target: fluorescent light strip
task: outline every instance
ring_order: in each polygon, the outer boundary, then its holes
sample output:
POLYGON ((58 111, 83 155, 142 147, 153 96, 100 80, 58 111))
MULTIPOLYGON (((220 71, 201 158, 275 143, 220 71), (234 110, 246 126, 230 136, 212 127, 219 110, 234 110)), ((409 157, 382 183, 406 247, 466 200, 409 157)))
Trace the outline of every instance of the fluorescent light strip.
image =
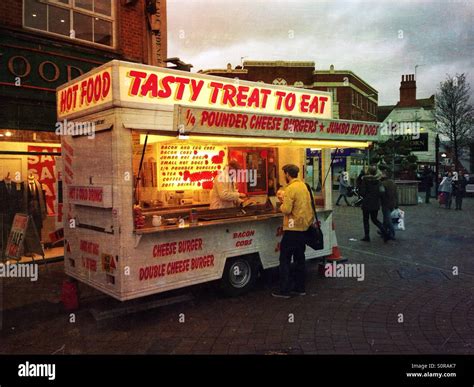
MULTIPOLYGON (((294 139, 272 138, 239 137, 225 136, 209 136, 193 135, 191 134, 185 138, 180 139, 176 136, 148 135, 148 144, 159 142, 174 142, 178 143, 188 141, 191 143, 204 143, 206 144, 213 143, 229 145, 234 144, 244 144, 248 146, 287 146, 309 148, 367 148, 371 142, 357 141, 318 140, 300 140, 294 139)), ((145 134, 140 134, 140 144, 144 144, 145 134)))

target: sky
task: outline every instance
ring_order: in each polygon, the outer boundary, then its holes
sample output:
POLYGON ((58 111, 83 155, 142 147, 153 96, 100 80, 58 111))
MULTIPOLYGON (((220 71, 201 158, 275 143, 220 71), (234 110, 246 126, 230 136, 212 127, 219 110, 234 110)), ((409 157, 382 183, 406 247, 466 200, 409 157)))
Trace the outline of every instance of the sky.
POLYGON ((412 1, 364 0, 285 0, 167 0, 168 42, 168 57, 178 57, 185 62, 193 65, 193 72, 203 69, 225 68, 228 62, 234 67, 244 60, 287 60, 314 61, 316 70, 327 70, 332 63, 336 70, 351 70, 379 92, 379 106, 395 104, 399 99, 399 87, 402 74, 414 74, 416 66, 417 86, 417 98, 427 98, 436 92, 440 82, 446 79, 447 74, 466 73, 474 93, 474 0, 416 0, 412 1))

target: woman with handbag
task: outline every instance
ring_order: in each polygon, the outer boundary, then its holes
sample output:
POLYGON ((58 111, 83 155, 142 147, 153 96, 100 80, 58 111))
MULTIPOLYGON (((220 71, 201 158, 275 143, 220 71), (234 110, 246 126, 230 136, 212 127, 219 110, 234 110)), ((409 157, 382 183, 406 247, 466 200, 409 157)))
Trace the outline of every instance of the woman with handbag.
POLYGON ((443 178, 438 189, 440 193, 444 195, 444 198, 443 198, 446 210, 451 208, 452 199, 453 183, 453 181, 452 172, 448 172, 446 176, 444 177, 443 178))

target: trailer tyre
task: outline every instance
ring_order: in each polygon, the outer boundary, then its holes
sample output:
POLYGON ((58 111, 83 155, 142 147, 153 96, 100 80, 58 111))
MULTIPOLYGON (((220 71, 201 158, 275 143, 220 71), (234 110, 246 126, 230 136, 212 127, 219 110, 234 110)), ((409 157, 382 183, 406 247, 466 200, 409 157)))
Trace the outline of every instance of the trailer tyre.
POLYGON ((252 289, 256 281, 258 273, 258 262, 253 256, 243 256, 242 257, 230 258, 227 260, 222 278, 221 285, 222 288, 225 293, 230 296, 237 296, 243 294, 252 289))

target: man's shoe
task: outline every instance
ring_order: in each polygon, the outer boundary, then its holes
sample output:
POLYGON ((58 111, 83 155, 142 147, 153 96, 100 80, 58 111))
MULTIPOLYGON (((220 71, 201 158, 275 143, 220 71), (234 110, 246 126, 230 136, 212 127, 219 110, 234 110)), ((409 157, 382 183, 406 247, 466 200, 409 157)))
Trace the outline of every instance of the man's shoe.
POLYGON ((274 291, 273 293, 272 291, 272 296, 278 298, 282 298, 287 299, 291 298, 291 295, 288 293, 284 293, 280 291, 274 291))
POLYGON ((304 291, 299 291, 293 290, 295 291, 291 291, 291 295, 300 296, 306 296, 307 293, 304 291))
POLYGON ((365 237, 361 239, 361 241, 368 242, 370 242, 370 237, 365 237))

